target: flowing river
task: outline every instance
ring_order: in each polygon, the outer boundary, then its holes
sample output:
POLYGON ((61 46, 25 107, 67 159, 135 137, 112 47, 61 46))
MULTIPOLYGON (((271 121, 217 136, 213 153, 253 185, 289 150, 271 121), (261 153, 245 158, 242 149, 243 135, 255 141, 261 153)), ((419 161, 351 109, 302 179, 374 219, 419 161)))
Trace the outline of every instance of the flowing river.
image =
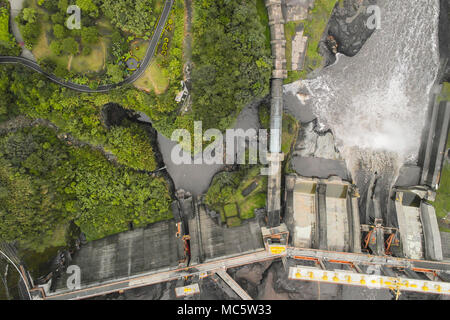
POLYGON ((438 27, 439 21, 439 0, 379 0, 381 24, 355 57, 339 56, 335 64, 322 70, 315 79, 300 81, 285 86, 285 92, 301 92, 307 95, 304 107, 299 101, 298 108, 309 107, 318 120, 322 128, 332 130, 336 138, 338 147, 360 189, 364 189, 370 179, 370 173, 380 175, 386 190, 393 183, 402 164, 406 163, 414 163, 417 158, 431 90, 439 69, 438 27))

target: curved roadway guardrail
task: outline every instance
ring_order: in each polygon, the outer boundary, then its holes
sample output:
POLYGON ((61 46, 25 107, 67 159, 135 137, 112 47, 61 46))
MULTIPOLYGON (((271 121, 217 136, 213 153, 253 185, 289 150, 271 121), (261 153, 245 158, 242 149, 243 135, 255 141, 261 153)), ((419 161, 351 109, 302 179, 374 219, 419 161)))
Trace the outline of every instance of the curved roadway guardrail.
POLYGON ((22 57, 4 56, 0 56, 0 64, 20 64, 29 68, 45 76, 50 80, 60 85, 79 92, 94 93, 98 93, 107 92, 113 89, 124 85, 133 83, 142 76, 154 55, 160 38, 162 34, 174 2, 174 0, 166 0, 164 8, 152 38, 150 40, 150 44, 146 52, 146 54, 139 67, 133 74, 121 82, 114 84, 102 85, 95 89, 93 89, 88 86, 74 83, 61 79, 45 71, 35 62, 22 57))

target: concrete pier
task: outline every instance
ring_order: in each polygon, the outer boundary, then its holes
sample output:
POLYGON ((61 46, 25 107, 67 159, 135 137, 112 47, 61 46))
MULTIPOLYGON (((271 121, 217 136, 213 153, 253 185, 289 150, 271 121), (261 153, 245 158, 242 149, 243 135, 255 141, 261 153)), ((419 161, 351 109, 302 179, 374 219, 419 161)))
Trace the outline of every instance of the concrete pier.
POLYGON ((440 233, 435 212, 434 207, 426 202, 428 199, 428 191, 418 188, 398 189, 395 194, 395 208, 402 246, 403 255, 407 258, 416 259, 436 260, 437 261, 444 260, 440 233))
POLYGON ((272 74, 271 105, 270 140, 270 154, 268 155, 269 167, 268 192, 267 203, 268 225, 271 227, 277 227, 280 223, 281 199, 281 163, 283 160, 283 155, 281 152, 282 119, 283 105, 283 79, 287 78, 285 49, 286 43, 284 31, 284 20, 282 11, 281 0, 266 0, 265 4, 268 12, 271 35, 271 41, 272 53, 274 64, 274 69, 272 74))
POLYGON ((190 234, 190 238, 191 256, 190 265, 194 265, 221 258, 235 256, 241 254, 254 252, 264 248, 260 226, 255 219, 245 222, 239 226, 231 228, 220 227, 207 213, 203 205, 197 205, 198 209, 194 218, 188 221, 190 234))
POLYGON ((361 236, 359 216, 356 193, 353 186, 349 182, 343 181, 337 177, 332 177, 328 179, 307 178, 293 174, 286 176, 286 211, 285 222, 290 231, 292 245, 296 247, 309 248, 314 248, 323 250, 361 252, 361 236))
POLYGON ((218 270, 216 273, 239 297, 243 300, 253 300, 248 294, 245 290, 243 290, 241 286, 224 270, 218 270))
MULTIPOLYGON (((435 190, 438 186, 442 169, 450 123, 450 103, 445 101, 438 102, 437 93, 436 93, 428 115, 428 124, 424 131, 424 133, 421 150, 419 156, 419 165, 422 169, 421 173, 420 184, 425 185, 435 190)), ((440 88, 436 90, 440 92, 440 88)))

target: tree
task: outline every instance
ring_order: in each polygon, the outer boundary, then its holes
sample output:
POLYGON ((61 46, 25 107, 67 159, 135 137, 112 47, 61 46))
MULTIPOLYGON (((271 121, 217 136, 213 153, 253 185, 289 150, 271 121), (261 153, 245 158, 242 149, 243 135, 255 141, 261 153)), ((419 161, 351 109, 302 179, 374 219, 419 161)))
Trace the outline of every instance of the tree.
POLYGON ((50 16, 51 20, 54 24, 64 24, 65 20, 65 15, 62 13, 58 12, 58 13, 53 14, 50 16))
POLYGON ((90 16, 94 17, 98 17, 98 7, 94 4, 92 0, 76 0, 76 5, 79 6, 82 11, 88 12, 90 16))
POLYGON ((107 66, 107 74, 111 79, 111 80, 113 83, 117 83, 123 80, 124 78, 124 68, 116 64, 112 64, 108 63, 107 66))
POLYGON ((50 45, 50 49, 55 55, 60 56, 62 52, 62 45, 61 41, 57 40, 53 40, 50 45))
POLYGON ((102 5, 103 12, 111 21, 111 22, 124 31, 132 33, 138 36, 144 36, 146 31, 152 29, 156 23, 157 15, 154 11, 155 4, 155 0, 117 0, 115 1, 104 1, 102 5))
POLYGON ((169 207, 171 200, 167 182, 163 179, 150 177, 146 174, 139 173, 124 167, 118 167, 107 161, 103 155, 87 147, 79 148, 70 147, 61 142, 51 129, 42 127, 32 127, 22 129, 0 137, 0 222, 0 241, 17 241, 26 248, 42 251, 47 247, 64 245, 67 227, 70 221, 75 222, 86 235, 88 240, 94 240, 128 229, 128 224, 131 220, 138 227, 164 219, 170 219, 169 207))
POLYGON ((69 38, 65 38, 62 42, 62 50, 67 54, 74 55, 78 54, 79 50, 79 45, 77 41, 72 37, 67 37, 69 38))
POLYGON ((86 46, 84 48, 83 46, 82 53, 84 56, 88 56, 90 53, 91 55, 92 49, 93 48, 86 46))
POLYGON ((243 106, 258 96, 263 96, 269 92, 269 84, 271 69, 270 49, 265 46, 264 28, 258 18, 255 1, 219 0, 213 1, 194 2, 197 17, 194 21, 193 28, 193 50, 192 57, 195 67, 192 73, 192 87, 193 109, 195 118, 202 121, 205 129, 214 127, 223 130, 229 126, 243 106))
POLYGON ((55 24, 54 26, 53 24, 53 32, 54 36, 58 39, 62 39, 64 38, 66 34, 66 30, 65 27, 59 24, 55 24))
POLYGON ((22 12, 22 16, 23 20, 29 23, 35 23, 36 21, 37 12, 36 11, 34 8, 24 8, 22 12))

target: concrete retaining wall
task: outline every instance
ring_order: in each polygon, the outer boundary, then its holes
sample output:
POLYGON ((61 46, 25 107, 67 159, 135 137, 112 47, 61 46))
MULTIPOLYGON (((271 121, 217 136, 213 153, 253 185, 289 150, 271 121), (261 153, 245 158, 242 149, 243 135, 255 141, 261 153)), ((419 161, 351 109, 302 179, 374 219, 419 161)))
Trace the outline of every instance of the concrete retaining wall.
POLYGON ((443 260, 443 255, 441 242, 441 238, 438 225, 434 207, 422 201, 421 206, 421 218, 424 237, 425 247, 425 259, 430 260, 443 260))

